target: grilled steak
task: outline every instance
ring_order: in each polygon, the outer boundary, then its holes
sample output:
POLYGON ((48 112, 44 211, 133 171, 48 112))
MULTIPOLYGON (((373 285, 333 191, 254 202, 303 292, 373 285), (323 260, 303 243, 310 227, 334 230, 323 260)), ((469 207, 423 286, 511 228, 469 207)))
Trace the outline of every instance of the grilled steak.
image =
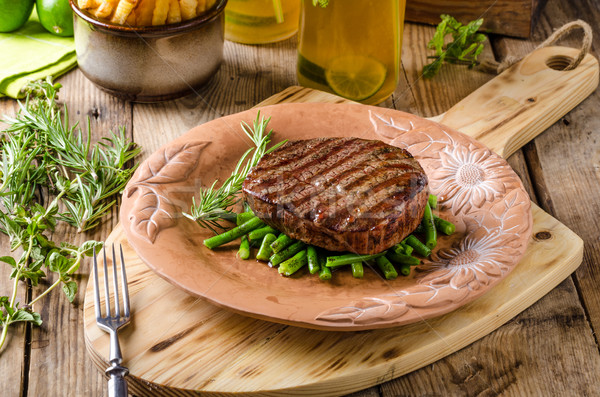
POLYGON ((333 251, 348 251, 363 254, 378 253, 401 241, 417 227, 421 220, 428 197, 427 177, 419 164, 406 150, 389 145, 379 141, 354 138, 318 138, 307 140, 290 141, 264 157, 250 172, 243 185, 244 196, 255 214, 268 224, 295 239, 333 251))

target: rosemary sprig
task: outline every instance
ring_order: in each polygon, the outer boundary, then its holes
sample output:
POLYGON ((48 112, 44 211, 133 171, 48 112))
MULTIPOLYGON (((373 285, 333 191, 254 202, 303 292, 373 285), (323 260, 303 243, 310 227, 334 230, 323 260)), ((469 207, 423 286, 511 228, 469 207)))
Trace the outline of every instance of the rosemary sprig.
POLYGON ((53 231, 59 221, 65 221, 82 231, 94 227, 115 202, 109 198, 124 188, 135 167, 127 169, 125 164, 140 151, 125 138, 123 129, 100 143, 92 144, 90 130, 85 134, 75 125, 70 127, 66 107, 60 107, 56 100, 60 86, 49 80, 30 84, 27 99, 22 103, 16 116, 4 121, 10 126, 0 134, 0 231, 9 236, 11 251, 22 250, 21 255, 0 257, 0 261, 12 268, 11 278, 13 287, 10 296, 0 296, 0 350, 5 342, 9 326, 18 322, 28 322, 41 325, 41 316, 34 311, 34 305, 59 285, 72 302, 77 292, 77 284, 71 276, 78 270, 83 258, 92 254, 93 249, 100 250, 102 243, 94 241, 85 241, 80 247, 64 242, 58 244, 50 240, 45 233, 53 231), (35 287, 47 272, 56 273, 56 281, 24 305, 17 300, 19 286, 24 282, 35 287), (41 199, 39 191, 47 192, 49 197, 45 200, 41 199))
POLYGON ((220 187, 216 188, 218 181, 214 181, 210 188, 200 188, 197 201, 194 197, 189 213, 183 213, 183 215, 216 232, 216 228, 223 228, 218 222, 224 219, 233 219, 232 207, 239 201, 238 195, 241 190, 243 182, 250 171, 264 155, 270 153, 287 141, 283 141, 267 149, 271 140, 272 130, 265 134, 270 118, 264 120, 259 111, 252 127, 245 122, 241 123, 242 130, 250 138, 254 145, 242 155, 230 177, 228 177, 220 187))

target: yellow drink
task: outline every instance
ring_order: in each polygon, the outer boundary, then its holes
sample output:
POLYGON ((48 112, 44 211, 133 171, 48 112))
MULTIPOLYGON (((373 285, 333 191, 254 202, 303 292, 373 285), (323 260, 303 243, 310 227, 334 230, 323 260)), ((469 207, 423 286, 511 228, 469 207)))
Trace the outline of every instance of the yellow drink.
POLYGON ((225 9, 225 39, 246 44, 259 44, 275 42, 289 38, 297 32, 300 12, 300 0, 229 0, 225 9))
POLYGON ((303 0, 299 39, 297 71, 299 83, 304 86, 334 93, 352 100, 368 104, 379 104, 394 92, 399 80, 400 56, 405 4, 405 0, 329 0, 329 4, 324 8, 313 5, 312 0, 303 0))

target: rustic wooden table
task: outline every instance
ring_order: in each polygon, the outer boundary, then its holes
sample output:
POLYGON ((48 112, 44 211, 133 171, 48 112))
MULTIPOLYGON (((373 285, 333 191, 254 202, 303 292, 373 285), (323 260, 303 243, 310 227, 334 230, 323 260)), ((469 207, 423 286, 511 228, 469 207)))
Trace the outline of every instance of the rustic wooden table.
MULTIPOLYGON (((509 158, 509 162, 522 179, 533 201, 582 237, 585 242, 584 261, 576 272, 534 305, 486 337, 443 359, 407 375, 354 394, 361 397, 408 395, 600 395, 600 358, 597 334, 600 324, 600 294, 596 286, 600 283, 600 224, 594 219, 600 212, 600 95, 596 92, 544 133, 509 158)), ((296 83, 296 40, 291 39, 274 45, 248 46, 226 42, 225 60, 218 74, 194 95, 176 101, 154 104, 134 104, 118 100, 97 89, 77 69, 62 77, 61 99, 68 105, 72 120, 83 122, 89 117, 95 140, 123 125, 131 138, 143 147, 142 160, 160 146, 199 124, 229 114, 248 109, 270 96, 296 83)), ((70 304, 60 292, 52 292, 39 308, 44 322, 41 327, 19 326, 10 331, 8 347, 0 354, 0 394, 8 396, 99 396, 107 394, 104 374, 95 368, 86 352, 83 336, 83 295, 88 278, 90 263, 85 263, 78 272, 80 289, 74 304, 70 304)), ((425 45, 434 32, 432 27, 407 23, 404 34, 402 80, 394 94, 382 106, 403 110, 426 117, 440 114, 494 76, 460 67, 447 67, 433 80, 422 80, 419 73, 426 59, 425 45)), ((524 56, 557 28, 574 19, 583 19, 597 29, 600 18, 600 4, 594 0, 549 0, 529 41, 491 36, 484 55, 500 60, 509 55, 524 56)), ((56 241, 81 242, 91 238, 103 241, 118 221, 116 208, 96 232, 84 236, 62 227, 55 231, 56 241)), ((0 295, 7 295, 9 268, 0 267, 0 295)), ((16 108, 16 101, 4 99, 0 101, 0 114, 13 114, 16 108)), ((596 32, 592 54, 600 58, 600 32, 596 32)), ((8 253, 7 238, 0 236, 0 256, 8 253)), ((577 46, 577 38, 570 38, 560 44, 577 46)), ((37 287, 26 293, 36 295, 37 287)))

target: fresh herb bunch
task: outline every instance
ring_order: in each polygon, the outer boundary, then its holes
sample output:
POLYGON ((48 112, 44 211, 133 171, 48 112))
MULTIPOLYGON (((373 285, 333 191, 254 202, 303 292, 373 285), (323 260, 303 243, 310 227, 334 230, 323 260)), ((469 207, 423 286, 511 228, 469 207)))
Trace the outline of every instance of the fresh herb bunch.
POLYGON ((470 22, 465 26, 452 17, 448 15, 441 15, 442 20, 437 27, 434 35, 428 44, 428 48, 436 50, 436 55, 427 57, 435 60, 423 67, 423 76, 426 78, 432 78, 440 69, 444 62, 468 65, 470 69, 478 64, 477 58, 484 48, 483 42, 487 39, 485 35, 477 32, 483 22, 483 19, 478 19, 470 22), (445 45, 445 39, 448 34, 452 35, 453 41, 445 45))
POLYGON ((116 202, 109 197, 123 189, 135 168, 126 169, 126 163, 139 153, 139 149, 126 139, 123 130, 100 143, 92 144, 89 128, 86 137, 76 125, 70 126, 66 107, 61 109, 57 102, 57 96, 60 86, 49 79, 29 84, 26 102, 21 103, 17 115, 4 121, 10 126, 2 132, 0 143, 0 231, 9 236, 11 251, 22 250, 20 255, 0 257, 0 261, 9 265, 13 270, 10 276, 13 286, 11 296, 0 296, 0 350, 5 342, 9 325, 19 322, 30 322, 37 325, 41 325, 41 316, 34 311, 33 305, 55 288, 60 285, 71 302, 77 293, 77 284, 71 277, 78 269, 83 258, 102 248, 102 242, 88 241, 79 246, 63 242, 57 244, 49 239, 46 233, 54 230, 58 222, 64 221, 81 231, 90 229, 99 224, 101 218, 116 202), (56 273, 58 277, 56 281, 31 301, 23 305, 17 299, 19 286, 27 284, 35 287, 46 276, 46 272, 56 273))
POLYGON ((236 215, 231 209, 238 201, 243 182, 250 171, 264 155, 270 153, 286 142, 281 142, 267 149, 271 140, 272 130, 265 134, 270 118, 264 120, 259 111, 252 127, 245 122, 241 123, 242 130, 250 138, 254 145, 242 155, 230 177, 218 188, 216 188, 218 181, 213 182, 210 188, 200 189, 198 199, 193 198, 189 213, 183 213, 183 215, 216 232, 216 228, 222 228, 218 221, 225 219, 235 220, 236 215))

